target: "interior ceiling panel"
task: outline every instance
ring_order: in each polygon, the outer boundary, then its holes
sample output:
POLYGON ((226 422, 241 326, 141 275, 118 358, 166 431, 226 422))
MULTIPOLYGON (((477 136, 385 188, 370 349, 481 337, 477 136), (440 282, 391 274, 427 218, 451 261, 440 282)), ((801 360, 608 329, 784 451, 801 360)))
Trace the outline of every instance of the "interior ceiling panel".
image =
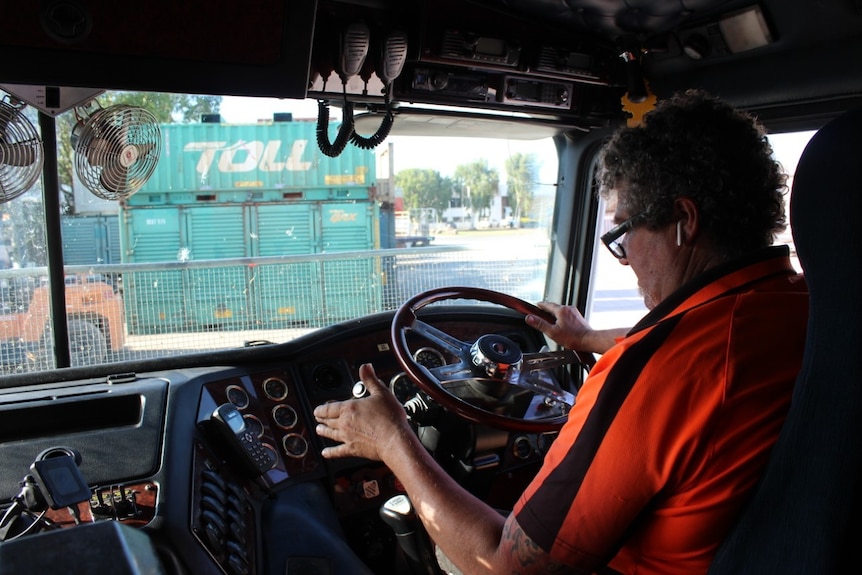
MULTIPOLYGON (((628 60, 624 66, 620 55, 635 56, 651 91, 661 97, 688 87, 703 87, 737 105, 753 109, 775 106, 824 106, 837 96, 857 97, 862 90, 862 77, 852 73, 862 49, 862 2, 855 0, 514 0, 271 0, 210 2, 204 0, 125 2, 110 0, 36 0, 14 4, 0 19, 0 46, 3 56, 0 77, 1 84, 300 98, 318 92, 341 94, 341 82, 323 82, 332 75, 332 52, 343 24, 357 18, 372 24, 374 37, 388 26, 401 26, 409 32, 408 73, 395 87, 404 102, 439 103, 508 109, 530 107, 507 96, 509 89, 527 89, 527 83, 506 83, 505 75, 562 79, 563 84, 542 84, 560 91, 572 91, 571 106, 538 106, 542 112, 579 117, 606 113, 593 103, 612 100, 604 91, 623 92, 631 89, 628 60), (736 53, 717 30, 724 17, 757 6, 769 39, 767 43, 736 53), (455 39, 477 37, 517 48, 518 62, 510 66, 481 65, 480 59, 440 52, 440 43, 448 35, 455 39), (429 65, 436 78, 488 83, 487 95, 478 104, 451 87, 447 96, 431 83, 424 92, 406 88, 429 65), (549 69, 545 55, 556 58, 549 69), (780 90, 772 78, 782 76, 780 90)), ((373 83, 357 81, 361 85, 351 94, 357 102, 383 100, 373 83)))
POLYGON ((224 93, 302 97, 306 86, 316 4, 313 0, 256 0, 252 2, 211 2, 203 0, 127 2, 111 0, 44 0, 17 4, 0 19, 0 47, 4 52, 3 82, 220 94, 224 93))

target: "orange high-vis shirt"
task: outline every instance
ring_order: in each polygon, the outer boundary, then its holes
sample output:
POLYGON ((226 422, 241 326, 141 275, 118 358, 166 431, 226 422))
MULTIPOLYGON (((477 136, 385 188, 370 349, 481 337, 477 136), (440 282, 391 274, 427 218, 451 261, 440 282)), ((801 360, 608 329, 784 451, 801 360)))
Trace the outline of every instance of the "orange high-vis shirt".
POLYGON ((663 301, 598 361, 580 391, 568 420, 545 459, 543 467, 516 504, 514 514, 525 533, 556 560, 586 572, 667 575, 704 573, 763 471, 789 407, 793 385, 801 365, 807 321, 808 295, 804 279, 793 270, 786 246, 767 249, 741 261, 709 270, 663 301))

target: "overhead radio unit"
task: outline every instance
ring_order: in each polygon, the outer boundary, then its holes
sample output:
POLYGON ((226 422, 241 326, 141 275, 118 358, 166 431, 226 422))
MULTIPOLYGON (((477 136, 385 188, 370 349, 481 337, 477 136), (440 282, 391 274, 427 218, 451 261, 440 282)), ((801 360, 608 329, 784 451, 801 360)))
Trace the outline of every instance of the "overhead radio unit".
POLYGON ((504 82, 504 89, 502 95, 502 102, 509 104, 516 104, 567 110, 571 108, 573 89, 573 84, 568 82, 549 81, 507 76, 504 82))
POLYGON ((445 59, 508 67, 516 67, 520 61, 521 49, 519 44, 501 38, 478 35, 474 33, 451 29, 446 29, 443 34, 439 56, 445 59))
POLYGON ((460 98, 464 98, 468 100, 481 102, 488 101, 489 95, 488 79, 482 75, 476 74, 455 73, 447 71, 431 69, 416 69, 413 73, 413 78, 410 86, 413 91, 432 92, 445 96, 460 98))
POLYGON ((540 50, 534 71, 546 75, 560 78, 573 79, 583 82, 605 84, 604 78, 598 73, 594 57, 589 54, 545 45, 540 50))

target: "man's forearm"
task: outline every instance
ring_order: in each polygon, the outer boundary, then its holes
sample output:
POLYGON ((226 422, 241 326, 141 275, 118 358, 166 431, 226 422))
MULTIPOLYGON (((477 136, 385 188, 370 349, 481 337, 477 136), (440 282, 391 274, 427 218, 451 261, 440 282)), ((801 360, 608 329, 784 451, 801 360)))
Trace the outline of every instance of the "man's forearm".
POLYGON ((457 484, 431 457, 414 435, 398 443, 398 452, 387 456, 384 462, 406 488, 414 507, 430 536, 453 563, 466 575, 503 572, 495 564, 505 518, 457 484))

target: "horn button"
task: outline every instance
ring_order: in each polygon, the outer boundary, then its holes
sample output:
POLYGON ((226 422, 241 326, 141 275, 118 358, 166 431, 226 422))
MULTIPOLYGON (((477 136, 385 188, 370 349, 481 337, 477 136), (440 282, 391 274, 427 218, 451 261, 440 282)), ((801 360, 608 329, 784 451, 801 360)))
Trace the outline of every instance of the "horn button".
POLYGON ((515 342, 504 336, 496 334, 489 334, 481 337, 471 346, 470 352, 473 365, 481 370, 489 377, 497 380, 512 381, 517 379, 520 373, 523 354, 515 342))

